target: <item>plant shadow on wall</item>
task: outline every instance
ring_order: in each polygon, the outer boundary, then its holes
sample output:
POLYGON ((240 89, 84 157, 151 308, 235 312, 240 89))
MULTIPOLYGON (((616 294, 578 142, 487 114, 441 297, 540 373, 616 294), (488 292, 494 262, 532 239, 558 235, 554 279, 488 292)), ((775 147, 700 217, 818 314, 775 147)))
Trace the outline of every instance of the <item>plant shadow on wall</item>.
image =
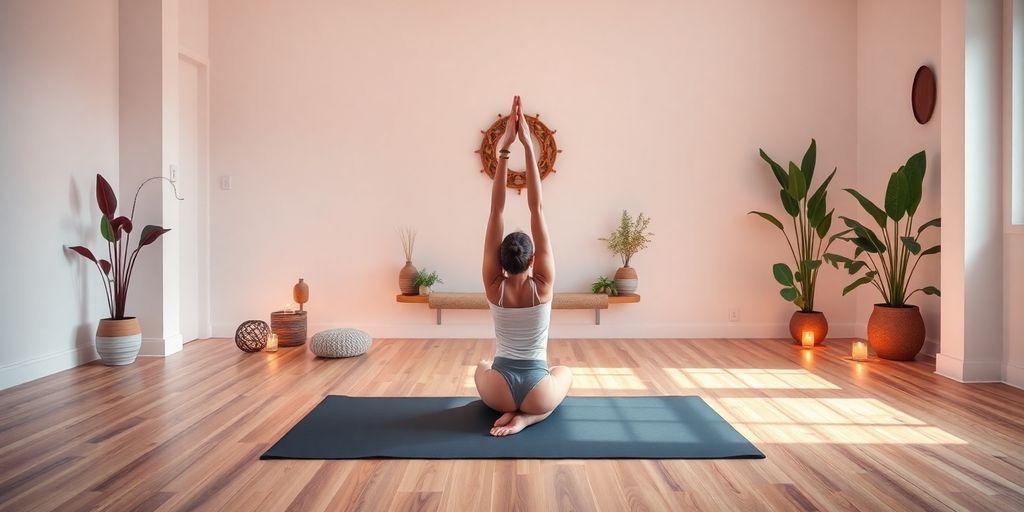
POLYGON ((131 235, 134 230, 134 217, 138 196, 144 186, 153 180, 165 180, 170 183, 177 199, 181 200, 173 181, 163 177, 153 177, 142 182, 136 191, 129 215, 114 216, 118 205, 117 197, 109 183, 98 173, 96 179, 97 204, 101 213, 100 234, 107 243, 107 258, 97 258, 91 250, 83 246, 65 247, 94 263, 101 276, 106 297, 110 317, 100 321, 96 334, 96 349, 104 363, 110 365, 130 364, 134 361, 141 347, 141 330, 137 319, 125 315, 129 288, 137 257, 142 248, 155 242, 170 229, 154 225, 146 225, 141 231, 137 245, 133 249, 130 244, 131 235))
POLYGON ((883 210, 855 189, 846 189, 859 203, 881 230, 881 235, 854 219, 841 217, 849 229, 835 236, 854 245, 853 258, 827 253, 824 258, 837 268, 841 264, 851 276, 866 271, 843 290, 844 295, 865 284, 872 284, 883 297, 883 304, 876 304, 868 321, 868 341, 880 357, 896 360, 913 360, 923 346, 925 339, 925 329, 919 308, 906 302, 916 293, 939 296, 941 291, 932 285, 910 290, 910 282, 922 257, 940 253, 938 244, 923 250, 920 240, 927 228, 942 226, 940 218, 930 220, 913 229, 914 218, 922 199, 926 162, 925 151, 913 155, 898 170, 891 174, 886 190, 883 210))
POLYGON ((837 168, 809 195, 816 164, 816 142, 813 138, 799 166, 790 160, 787 170, 773 160, 763 149, 759 151, 761 157, 769 166, 780 186, 779 196, 784 210, 791 220, 792 236, 783 222, 773 215, 762 211, 748 212, 762 218, 780 230, 783 234, 790 250, 793 267, 785 263, 773 264, 773 274, 777 282, 783 286, 780 293, 784 299, 795 304, 799 309, 790 319, 790 334, 795 342, 800 343, 806 331, 812 333, 815 344, 822 344, 827 336, 828 324, 824 314, 814 309, 817 279, 822 263, 822 256, 836 239, 836 235, 825 240, 831 227, 834 210, 827 210, 827 188, 836 174, 837 168))

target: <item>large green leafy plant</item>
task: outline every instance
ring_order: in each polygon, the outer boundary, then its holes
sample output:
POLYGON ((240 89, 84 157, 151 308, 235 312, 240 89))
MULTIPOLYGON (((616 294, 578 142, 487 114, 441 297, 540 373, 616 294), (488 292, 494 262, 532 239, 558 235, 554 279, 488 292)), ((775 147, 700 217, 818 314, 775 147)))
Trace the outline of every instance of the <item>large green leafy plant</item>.
POLYGON ((941 227, 940 218, 932 219, 913 230, 914 218, 921 201, 926 165, 926 153, 922 151, 911 156, 906 163, 891 175, 887 186, 883 210, 855 189, 846 189, 859 203, 881 230, 881 236, 855 219, 840 217, 849 229, 834 236, 855 245, 854 258, 833 254, 826 254, 824 258, 837 268, 841 264, 852 276, 864 271, 862 275, 843 290, 844 296, 861 285, 871 283, 880 293, 886 306, 903 307, 909 298, 918 292, 939 296, 941 291, 932 285, 909 291, 909 283, 922 257, 939 253, 941 248, 938 244, 923 250, 920 241, 922 235, 929 227, 941 227))
POLYGON ((836 169, 810 194, 816 163, 816 142, 813 138, 799 165, 789 162, 787 170, 773 160, 764 150, 760 150, 760 156, 770 167, 781 188, 779 194, 782 205, 791 222, 792 234, 786 229, 785 224, 773 215, 760 211, 748 212, 761 217, 782 231, 791 252, 792 264, 778 263, 773 265, 774 278, 784 287, 780 290, 781 296, 806 312, 813 312, 817 278, 822 262, 821 256, 829 247, 835 238, 824 241, 831 227, 834 211, 827 208, 827 188, 836 173, 836 169))

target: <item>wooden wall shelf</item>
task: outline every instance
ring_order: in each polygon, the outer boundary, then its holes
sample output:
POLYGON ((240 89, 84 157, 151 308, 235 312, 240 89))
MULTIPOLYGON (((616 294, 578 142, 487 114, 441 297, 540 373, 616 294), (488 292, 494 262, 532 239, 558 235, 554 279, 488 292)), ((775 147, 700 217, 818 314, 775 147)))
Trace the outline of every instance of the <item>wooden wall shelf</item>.
MULTIPOLYGON (((430 304, 429 296, 421 295, 411 295, 397 294, 395 302, 409 304, 430 304)), ((640 303, 640 295, 636 294, 621 294, 623 295, 608 296, 608 304, 640 303)), ((442 322, 442 311, 445 309, 481 309, 482 307, 464 308, 437 308, 437 323, 439 326, 442 322)), ((595 314, 595 324, 600 325, 600 308, 594 308, 595 314)), ((478 295, 482 298, 484 294, 482 292, 474 295, 478 295)), ((557 309, 578 309, 576 308, 556 308, 557 309)), ((580 294, 566 294, 569 295, 582 295, 580 294)), ((601 307, 607 307, 605 304, 601 307)))

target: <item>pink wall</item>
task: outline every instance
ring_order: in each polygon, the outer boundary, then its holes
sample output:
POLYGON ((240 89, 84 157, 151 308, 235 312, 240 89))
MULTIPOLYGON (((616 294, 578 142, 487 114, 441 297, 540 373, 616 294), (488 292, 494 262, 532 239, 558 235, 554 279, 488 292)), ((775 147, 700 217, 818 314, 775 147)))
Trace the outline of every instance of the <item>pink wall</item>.
MULTIPOLYGON (((612 230, 623 207, 653 216, 654 245, 635 259, 643 303, 610 309, 596 328, 588 312, 555 312, 554 336, 706 337, 783 335, 792 307, 781 300, 770 273, 771 264, 786 259, 787 248, 774 229, 744 214, 748 209, 778 209, 774 181, 757 156, 759 145, 780 158, 798 159, 812 135, 819 141, 819 169, 839 167, 831 202, 848 212, 853 204, 838 189, 853 185, 857 159, 856 5, 853 1, 695 2, 644 2, 643 8, 620 2, 527 2, 516 10, 484 2, 308 2, 299 10, 291 2, 222 0, 210 6, 212 191, 211 198, 212 312, 215 335, 230 335, 241 320, 264 317, 290 299, 290 285, 301 275, 310 283, 313 326, 348 325, 363 327, 376 336, 446 337, 491 335, 485 312, 449 313, 447 326, 436 327, 427 308, 395 304, 397 272, 404 260, 394 229, 408 224, 420 229, 414 263, 438 270, 445 280, 440 290, 478 290, 480 252, 490 184, 478 171, 478 137, 516 92, 558 132, 560 172, 545 182, 546 206, 557 251, 559 292, 583 290, 599 275, 612 275, 618 263, 596 239, 612 230), (233 176, 233 190, 218 189, 221 175, 233 176), (727 321, 732 308, 740 309, 741 322, 727 321)), ((818 300, 839 336, 853 333, 855 300, 839 297, 845 278, 831 271, 824 276, 818 300)), ((510 197, 506 224, 509 229, 528 225, 523 198, 510 197)))
MULTIPOLYGON (((940 69, 940 35, 939 10, 934 0, 907 0, 896 2, 885 0, 859 0, 857 4, 858 41, 857 46, 857 107, 858 111, 857 136, 857 189, 878 204, 882 203, 890 174, 906 161, 909 156, 921 150, 926 150, 928 163, 922 204, 915 222, 919 224, 940 216, 940 130, 942 114, 937 101, 935 112, 930 122, 922 126, 914 118, 910 101, 913 79, 918 66, 929 65, 938 76, 940 69)), ((920 306, 925 319, 928 341, 924 351, 933 354, 937 352, 939 336, 939 299, 918 293, 911 302, 920 306)), ((866 336, 866 324, 874 304, 882 300, 874 288, 864 287, 857 291, 857 336, 866 336)), ((933 285, 941 289, 939 266, 941 254, 923 260, 915 274, 914 287, 933 285)), ((932 230, 926 247, 939 242, 939 231, 932 230)), ((868 225, 874 225, 866 214, 857 206, 857 216, 868 225)))

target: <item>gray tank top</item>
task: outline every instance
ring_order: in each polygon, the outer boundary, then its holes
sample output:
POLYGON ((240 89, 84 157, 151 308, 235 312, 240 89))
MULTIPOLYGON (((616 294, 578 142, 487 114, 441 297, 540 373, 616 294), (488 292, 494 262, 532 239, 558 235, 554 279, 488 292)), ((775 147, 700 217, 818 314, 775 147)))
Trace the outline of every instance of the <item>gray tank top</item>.
POLYGON ((489 304, 495 325, 496 347, 495 356, 521 360, 546 360, 551 308, 551 302, 539 303, 535 283, 531 277, 530 282, 533 289, 533 306, 525 308, 507 308, 502 306, 504 295, 504 280, 500 286, 500 294, 498 304, 489 304))

